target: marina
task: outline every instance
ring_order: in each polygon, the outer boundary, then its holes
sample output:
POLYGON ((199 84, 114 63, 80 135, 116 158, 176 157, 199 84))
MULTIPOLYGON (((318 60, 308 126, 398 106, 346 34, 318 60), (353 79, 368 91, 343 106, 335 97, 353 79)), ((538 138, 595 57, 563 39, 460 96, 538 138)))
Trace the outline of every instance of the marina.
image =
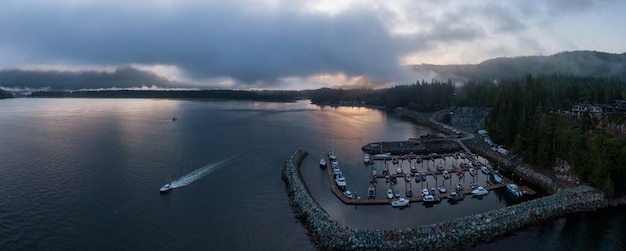
MULTIPOLYGON (((351 188, 353 195, 349 197, 344 194, 346 187, 345 183, 330 182, 331 191, 344 203, 348 205, 398 205, 396 201, 403 199, 411 203, 436 204, 448 199, 450 203, 458 203, 459 195, 480 197, 485 195, 472 195, 478 186, 488 191, 499 189, 505 189, 506 184, 516 184, 512 180, 500 174, 487 164, 480 163, 476 155, 465 153, 463 158, 459 158, 459 151, 451 153, 431 153, 427 155, 410 154, 398 155, 391 155, 387 158, 370 160, 364 163, 370 174, 370 185, 366 193, 359 195, 357 189, 351 188), (468 175, 473 168, 485 170, 473 175, 468 175), (475 182, 479 181, 478 175, 482 176, 480 186, 475 182), (381 193, 381 187, 387 187, 381 193)), ((334 181, 338 176, 345 180, 350 179, 337 172, 337 169, 327 169, 329 180, 334 181)), ((528 186, 516 185, 523 196, 533 196, 536 192, 528 186)), ((336 158, 332 150, 326 157, 336 158)))

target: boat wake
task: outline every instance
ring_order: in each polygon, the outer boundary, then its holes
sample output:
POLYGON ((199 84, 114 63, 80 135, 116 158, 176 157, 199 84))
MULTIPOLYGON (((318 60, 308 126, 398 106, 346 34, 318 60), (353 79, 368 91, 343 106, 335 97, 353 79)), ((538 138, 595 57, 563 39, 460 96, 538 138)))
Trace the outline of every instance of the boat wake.
POLYGON ((190 173, 183 176, 176 180, 174 180, 170 183, 171 188, 177 188, 185 186, 190 184, 197 180, 218 169, 226 162, 234 158, 234 156, 227 159, 217 162, 213 163, 209 163, 205 165, 200 168, 195 170, 190 173))

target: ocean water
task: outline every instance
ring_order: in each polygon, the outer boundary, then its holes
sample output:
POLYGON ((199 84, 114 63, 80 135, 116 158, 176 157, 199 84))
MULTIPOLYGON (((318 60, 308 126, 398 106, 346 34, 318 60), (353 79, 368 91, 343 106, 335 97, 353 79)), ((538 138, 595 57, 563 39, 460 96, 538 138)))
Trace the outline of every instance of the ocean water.
MULTIPOLYGON (((320 107, 305 101, 291 103, 141 99, 18 99, 0 100, 0 238, 0 250, 164 250, 315 250, 305 230, 291 212, 280 174, 283 162, 300 146, 310 153, 302 164, 302 174, 313 195, 332 217, 345 224, 356 227, 401 228, 434 223, 518 203, 503 190, 497 190, 481 199, 469 198, 455 205, 443 202, 432 207, 414 204, 402 211, 386 205, 370 206, 346 206, 330 193, 328 176, 318 165, 319 158, 330 149, 335 150, 351 190, 363 196, 367 192, 369 168, 363 165, 361 146, 378 141, 399 141, 435 132, 396 115, 368 108, 340 107, 320 107), (162 196, 157 190, 168 181, 176 189, 162 196)), ((552 247, 575 247, 567 237, 571 231, 579 236, 576 240, 598 239, 597 233, 606 233, 591 247, 611 250, 623 244, 625 220, 620 212, 607 210, 608 214, 592 214, 560 219, 543 226, 532 228, 480 247, 484 249, 506 247, 510 243, 528 242, 530 246, 548 241, 552 247)), ((378 182, 378 196, 384 196, 386 183, 378 182)), ((437 164, 450 165, 457 163, 452 158, 437 164)), ((429 186, 443 182, 429 177, 429 186)), ((412 182, 413 191, 426 185, 412 182)), ((453 177, 446 185, 451 186, 460 181, 453 177)), ((478 183, 486 183, 486 177, 475 177, 478 183)), ((408 162, 401 165, 408 171, 408 162)))

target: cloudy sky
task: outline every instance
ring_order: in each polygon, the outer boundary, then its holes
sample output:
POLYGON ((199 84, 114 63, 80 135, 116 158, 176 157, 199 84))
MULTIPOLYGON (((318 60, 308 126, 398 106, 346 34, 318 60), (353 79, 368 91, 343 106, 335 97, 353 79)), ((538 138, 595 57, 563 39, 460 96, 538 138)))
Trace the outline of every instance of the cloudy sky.
POLYGON ((615 53, 626 53, 626 14, 626 1, 553 0, 463 1, 414 1, 266 0, 239 0, 217 1, 181 0, 0 0, 0 69, 57 70, 77 71, 88 70, 107 71, 128 66, 149 71, 172 80, 207 88, 296 89, 339 86, 406 84, 429 76, 418 76, 406 70, 406 64, 474 64, 490 58, 529 55, 549 55, 563 51, 594 50, 615 53))

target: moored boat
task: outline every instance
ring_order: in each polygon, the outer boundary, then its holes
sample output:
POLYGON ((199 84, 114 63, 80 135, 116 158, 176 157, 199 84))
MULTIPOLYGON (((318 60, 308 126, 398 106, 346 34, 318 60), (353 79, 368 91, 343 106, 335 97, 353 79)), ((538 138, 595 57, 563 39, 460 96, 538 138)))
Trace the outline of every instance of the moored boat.
POLYGON ((409 173, 408 172, 405 176, 405 178, 406 182, 410 182, 411 180, 411 174, 409 173))
POLYGON ((501 176, 497 174, 493 174, 493 178, 494 180, 497 184, 502 183, 502 178, 501 176))
POLYGON ((368 187, 368 198, 373 199, 371 198, 375 198, 375 189, 373 185, 370 185, 369 189, 368 187))
POLYGON ((473 168, 469 168, 469 172, 471 176, 475 176, 477 173, 477 171, 473 168))
POLYGON ((459 192, 464 190, 463 186, 461 184, 457 184, 455 188, 456 191, 460 191, 459 192))
POLYGON ((327 163, 325 159, 326 158, 321 158, 320 161, 320 168, 325 168, 327 167, 327 163))
POLYGON ((448 202, 457 202, 463 200, 465 196, 463 194, 459 193, 453 191, 448 198, 448 202))
POLYGON ((364 164, 369 164, 371 160, 371 159, 369 154, 365 154, 364 159, 364 164))
POLYGON ((507 190, 511 194, 515 197, 517 197, 518 198, 523 196, 523 193, 516 184, 510 183, 509 183, 505 185, 507 190))
POLYGON ((438 186, 440 187, 438 188, 440 193, 446 193, 447 190, 445 186, 444 185, 440 185, 442 186, 438 186))
POLYGON ((410 201, 408 199, 402 198, 397 199, 399 200, 395 200, 391 202, 392 207, 403 207, 408 205, 410 201))
POLYGON ((390 189, 388 189, 387 192, 387 198, 392 199, 393 197, 393 191, 390 189))
POLYGON ((422 190, 422 194, 425 196, 430 194, 429 190, 427 188, 423 188, 422 190))
POLYGON ((436 170, 439 171, 444 171, 444 167, 441 165, 436 165, 436 170))
POLYGON ((450 177, 450 175, 448 171, 446 169, 443 173, 443 178, 445 179, 449 179, 450 177))
POLYGON ((351 199, 353 198, 353 195, 351 191, 347 190, 343 192, 344 196, 345 196, 351 199))
POLYGON ((394 193, 395 197, 398 198, 400 197, 400 191, 398 190, 397 189, 394 193))
POLYGON ((339 174, 335 179, 336 184, 340 190, 346 189, 345 188, 347 184, 345 177, 342 176, 344 175, 339 174))
POLYGON ((426 195, 423 197, 423 201, 425 204, 432 203, 436 203, 441 201, 440 197, 429 194, 430 195, 426 195))
POLYGON ((481 168, 481 172, 483 172, 485 174, 489 174, 490 172, 490 171, 486 166, 482 166, 481 168))
POLYGON ((481 186, 477 187, 475 190, 474 189, 471 193, 476 196, 481 196, 489 194, 489 191, 485 189, 481 186))

